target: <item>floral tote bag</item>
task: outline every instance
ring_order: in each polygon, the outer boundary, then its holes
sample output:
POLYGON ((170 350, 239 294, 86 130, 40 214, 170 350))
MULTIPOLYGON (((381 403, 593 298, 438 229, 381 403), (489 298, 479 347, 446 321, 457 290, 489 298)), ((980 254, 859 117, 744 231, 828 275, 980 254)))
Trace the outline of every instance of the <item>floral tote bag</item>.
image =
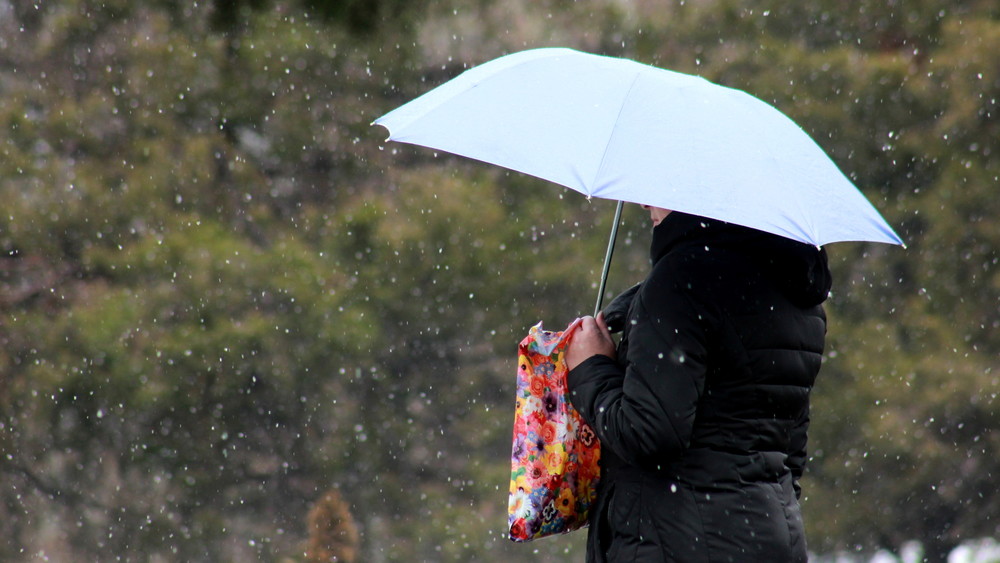
POLYGON ((519 345, 519 356, 508 512, 510 540, 519 542, 572 531, 587 525, 590 507, 594 504, 600 474, 599 467, 600 450, 597 436, 568 401, 566 385, 567 370, 563 356, 567 342, 579 321, 575 321, 564 331, 544 331, 540 322, 532 328, 519 345))

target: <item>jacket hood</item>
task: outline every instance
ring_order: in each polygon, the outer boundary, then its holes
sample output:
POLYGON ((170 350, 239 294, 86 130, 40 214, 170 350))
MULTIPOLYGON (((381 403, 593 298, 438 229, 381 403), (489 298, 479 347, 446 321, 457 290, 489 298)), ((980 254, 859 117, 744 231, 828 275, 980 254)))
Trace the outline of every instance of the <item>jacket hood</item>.
POLYGON ((704 217, 673 211, 654 229, 650 254, 653 264, 669 253, 691 245, 697 245, 742 254, 757 266, 762 272, 790 301, 801 307, 809 307, 821 304, 828 296, 832 283, 832 278, 825 249, 755 229, 704 217))

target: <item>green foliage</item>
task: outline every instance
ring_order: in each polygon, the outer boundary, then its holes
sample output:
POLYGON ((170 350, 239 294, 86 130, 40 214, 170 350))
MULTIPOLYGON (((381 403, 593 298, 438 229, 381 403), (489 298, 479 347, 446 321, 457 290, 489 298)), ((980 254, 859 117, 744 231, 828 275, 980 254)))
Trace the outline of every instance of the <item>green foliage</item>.
MULTIPOLYGON (((997 470, 988 429, 998 423, 995 396, 987 391, 995 386, 996 326, 1000 322, 996 289, 998 232, 990 227, 998 162, 985 139, 995 128, 992 89, 997 73, 978 62, 983 53, 995 48, 996 21, 966 16, 944 20, 931 48, 916 57, 880 54, 852 71, 861 80, 848 91, 858 91, 863 82, 891 89, 859 99, 880 100, 871 116, 849 112, 877 126, 872 139, 885 144, 849 158, 861 186, 869 177, 887 200, 886 215, 898 225, 910 248, 904 253, 846 245, 847 254, 835 259, 837 284, 831 304, 833 354, 824 366, 823 379, 818 384, 813 441, 819 449, 810 471, 819 484, 805 505, 815 538, 823 538, 822 549, 884 546, 897 550, 908 538, 919 537, 929 560, 942 560, 961 540, 993 534, 996 505, 989 481, 997 470), (872 316, 872 307, 884 314, 872 316)), ((862 138, 854 140, 852 148, 865 146, 862 138)))
MULTIPOLYGON (((504 538, 515 343, 535 321, 556 328, 591 310, 613 208, 538 180, 422 149, 386 143, 372 119, 476 63, 522 48, 561 45, 631 57, 746 89, 789 114, 814 137, 902 234, 908 249, 847 243, 829 249, 834 270, 829 349, 816 390, 804 509, 813 551, 894 549, 917 538, 933 561, 961 541, 996 533, 996 395, 1000 289, 996 189, 1000 172, 996 143, 1000 26, 993 2, 690 2, 669 4, 547 1, 449 3, 262 0, 138 3, 69 0, 0 6, 0 455, 0 558, 223 560, 304 560, 306 512, 326 490, 339 486, 362 533, 361 561, 528 561, 582 558, 582 533, 516 546, 504 538)), ((626 288, 644 275, 648 237, 642 211, 627 209, 608 292, 626 288)))

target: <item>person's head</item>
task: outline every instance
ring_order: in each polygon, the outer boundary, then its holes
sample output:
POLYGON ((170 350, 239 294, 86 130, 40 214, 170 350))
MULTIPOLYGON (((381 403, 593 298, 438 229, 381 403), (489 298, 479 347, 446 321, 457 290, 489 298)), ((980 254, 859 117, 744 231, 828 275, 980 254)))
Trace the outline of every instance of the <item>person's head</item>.
POLYGON ((658 225, 665 217, 671 213, 671 210, 666 209, 643 204, 641 204, 641 208, 648 210, 654 227, 658 225))

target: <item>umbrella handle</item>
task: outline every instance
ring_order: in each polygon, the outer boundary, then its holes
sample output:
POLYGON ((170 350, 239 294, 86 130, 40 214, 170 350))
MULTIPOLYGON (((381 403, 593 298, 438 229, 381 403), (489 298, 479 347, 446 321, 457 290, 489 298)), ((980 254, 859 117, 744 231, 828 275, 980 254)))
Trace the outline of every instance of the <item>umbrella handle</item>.
POLYGON ((596 317, 601 309, 609 271, 619 224, 623 207, 623 201, 618 201, 608 245, 600 281, 596 304, 594 312, 594 317, 596 317))

